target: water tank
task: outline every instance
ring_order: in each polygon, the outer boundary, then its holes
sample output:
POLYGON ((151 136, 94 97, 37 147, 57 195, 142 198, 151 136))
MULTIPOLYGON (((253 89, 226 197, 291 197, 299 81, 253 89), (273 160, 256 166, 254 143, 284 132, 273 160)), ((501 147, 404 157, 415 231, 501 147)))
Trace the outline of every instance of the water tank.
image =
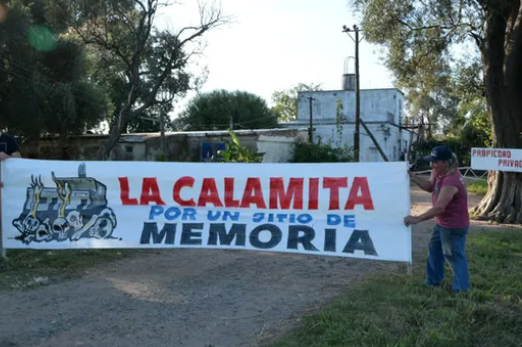
POLYGON ((344 68, 342 82, 342 89, 344 90, 355 91, 356 87, 355 61, 355 57, 347 57, 345 60, 344 64, 344 68))
POLYGON ((87 164, 83 163, 79 165, 78 172, 78 177, 82 178, 86 178, 86 165, 87 164))
POLYGON ((356 75, 354 74, 344 74, 343 76, 342 85, 342 89, 345 90, 351 91, 355 91, 356 87, 356 75))

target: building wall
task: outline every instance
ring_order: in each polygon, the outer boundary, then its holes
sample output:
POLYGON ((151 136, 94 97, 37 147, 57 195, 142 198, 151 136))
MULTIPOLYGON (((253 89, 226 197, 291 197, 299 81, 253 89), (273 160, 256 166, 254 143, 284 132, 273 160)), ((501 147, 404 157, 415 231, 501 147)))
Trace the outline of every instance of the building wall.
POLYGON ((299 138, 303 140, 307 137, 305 133, 301 133, 296 137, 274 136, 270 136, 260 135, 257 144, 257 153, 265 153, 263 157, 263 163, 283 163, 292 161, 294 157, 294 145, 295 141, 299 138))
MULTIPOLYGON (((330 144, 334 147, 348 147, 353 148, 355 127, 355 91, 340 90, 336 91, 298 92, 298 121, 284 124, 289 127, 302 127, 309 126, 310 112, 309 98, 313 97, 312 113, 314 132, 314 140, 330 144), (338 123, 337 113, 339 101, 342 105, 341 118, 338 123)), ((361 90, 361 117, 365 122, 390 161, 395 161, 408 158, 407 153, 411 142, 410 131, 400 130, 398 126, 403 123, 404 111, 404 96, 400 90, 391 88, 392 89, 377 89, 361 90)), ((371 138, 365 134, 364 128, 360 126, 360 159, 367 162, 383 160, 371 138)))
MULTIPOLYGON (((407 155, 402 156, 400 155, 409 149, 410 139, 410 132, 403 130, 401 131, 398 127, 388 123, 382 123, 366 123, 369 129, 385 154, 389 161, 398 161, 402 158, 406 159, 407 155)), ((332 147, 337 148, 347 147, 353 149, 354 141, 355 124, 351 123, 347 123, 338 125, 334 124, 330 124, 316 125, 314 132, 314 141, 330 144, 332 147)), ((361 125, 360 130, 360 160, 364 162, 384 161, 381 156, 372 140, 366 133, 365 129, 361 125)))
MULTIPOLYGON (((228 132, 182 132, 165 134, 166 161, 189 162, 195 162, 216 161, 218 155, 217 151, 225 148, 223 138, 229 138, 228 132)), ((57 137, 45 138, 40 139, 38 143, 32 143, 24 144, 22 150, 24 157, 44 159, 64 160, 95 160, 97 152, 108 136, 88 135, 70 139, 66 152, 61 147, 57 137)), ((266 131, 262 130, 256 131, 236 131, 240 143, 254 152, 265 152, 264 162, 282 162, 290 160, 293 156, 293 142, 300 137, 306 137, 306 130, 282 129, 266 131)), ((159 134, 135 134, 131 135, 123 135, 113 151, 110 159, 116 161, 153 161, 160 160, 161 150, 161 139, 159 134)))
MULTIPOLYGON (((321 122, 335 120, 337 116, 337 109, 338 99, 342 104, 343 108, 340 113, 343 117, 344 121, 351 122, 355 121, 355 91, 339 91, 298 92, 298 121, 307 121, 310 117, 310 97, 316 100, 312 100, 312 117, 315 122, 320 124, 321 122)), ((397 124, 401 124, 404 110, 404 95, 397 89, 371 89, 367 90, 361 90, 361 117, 367 122, 379 121, 397 124)))
POLYGON ((342 102, 343 108, 340 113, 346 121, 354 121, 355 119, 354 112, 349 112, 349 105, 355 105, 355 94, 345 91, 318 91, 316 92, 298 92, 298 120, 308 121, 310 117, 310 97, 312 97, 312 117, 315 122, 328 121, 335 120, 337 116, 337 109, 338 101, 342 102))

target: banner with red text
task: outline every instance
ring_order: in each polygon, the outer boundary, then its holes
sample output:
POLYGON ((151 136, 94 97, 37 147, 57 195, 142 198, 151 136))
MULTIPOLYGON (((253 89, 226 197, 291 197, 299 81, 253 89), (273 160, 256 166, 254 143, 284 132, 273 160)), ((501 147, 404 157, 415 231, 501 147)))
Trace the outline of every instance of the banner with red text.
POLYGON ((402 221, 410 212, 410 194, 406 163, 264 164, 125 162, 87 162, 10 159, 2 163, 2 216, 3 244, 4 248, 61 249, 111 248, 190 248, 252 250, 309 254, 412 262, 411 231, 402 221))
POLYGON ((518 172, 522 172, 522 149, 513 149, 491 148, 472 148, 471 153, 471 168, 476 170, 499 171, 518 172))

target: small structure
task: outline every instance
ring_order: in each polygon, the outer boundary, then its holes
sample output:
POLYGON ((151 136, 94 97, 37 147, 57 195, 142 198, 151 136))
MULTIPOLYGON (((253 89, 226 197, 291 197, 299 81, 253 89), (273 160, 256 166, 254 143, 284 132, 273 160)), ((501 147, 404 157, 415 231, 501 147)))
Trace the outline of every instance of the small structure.
MULTIPOLYGON (((342 80, 342 90, 314 91, 298 92, 298 116, 296 121, 282 123, 283 126, 291 128, 300 127, 309 127, 311 117, 314 130, 313 135, 314 140, 329 143, 334 147, 353 147, 353 143, 355 128, 355 74, 350 72, 349 57, 346 62, 342 80)), ((371 132, 387 157, 391 161, 407 160, 412 139, 411 132, 402 126, 404 114, 404 94, 399 89, 390 88, 388 89, 364 89, 360 91, 360 116, 371 132)), ((374 143, 361 125, 360 132, 360 162, 366 162, 383 161, 374 143)))
MULTIPOLYGON (((165 155, 162 159, 161 133, 123 134, 112 152, 111 160, 134 161, 155 161, 160 160, 184 162, 207 162, 218 161, 218 151, 225 149, 224 138, 229 138, 229 131, 182 131, 165 133, 165 155)), ((263 162, 269 163, 286 162, 290 161, 293 157, 294 142, 298 139, 306 139, 308 128, 282 128, 276 129, 234 130, 241 144, 258 153, 264 153, 263 162)), ((94 160, 102 143, 107 140, 108 135, 85 135, 69 139, 68 148, 68 157, 72 160, 94 160)), ((24 151, 29 157, 44 159, 62 159, 63 150, 59 147, 60 143, 57 136, 42 137, 38 142, 24 144, 24 151)))

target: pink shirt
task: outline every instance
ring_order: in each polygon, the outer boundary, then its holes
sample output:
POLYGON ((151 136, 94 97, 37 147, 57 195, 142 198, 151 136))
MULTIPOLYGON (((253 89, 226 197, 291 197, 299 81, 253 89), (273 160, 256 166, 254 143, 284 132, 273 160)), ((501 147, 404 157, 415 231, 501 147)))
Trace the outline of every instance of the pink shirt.
POLYGON ((458 191, 446 207, 445 211, 436 217, 437 224, 445 228, 463 228, 468 227, 470 223, 469 218, 467 196, 467 190, 465 182, 462 177, 459 170, 455 170, 454 172, 439 178, 433 170, 430 180, 432 185, 432 204, 435 205, 440 191, 444 186, 454 186, 458 188, 458 191))

